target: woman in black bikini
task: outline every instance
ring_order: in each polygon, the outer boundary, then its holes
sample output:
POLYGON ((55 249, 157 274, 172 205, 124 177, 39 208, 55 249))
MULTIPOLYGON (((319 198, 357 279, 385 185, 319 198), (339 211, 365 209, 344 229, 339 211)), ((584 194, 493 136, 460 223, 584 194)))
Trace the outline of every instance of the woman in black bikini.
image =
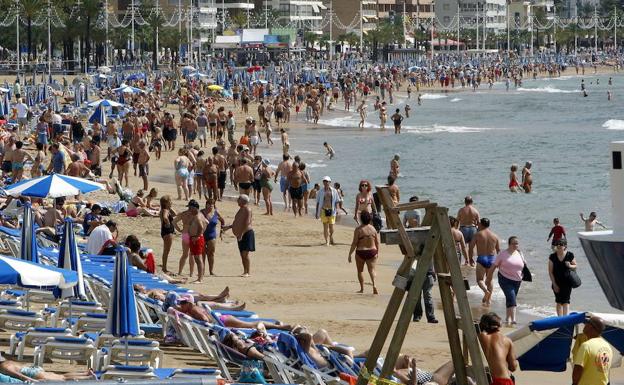
POLYGON ((375 228, 371 225, 372 217, 371 213, 363 210, 360 214, 360 226, 354 230, 354 235, 347 262, 352 263, 352 255, 355 250, 355 256, 357 269, 358 279, 360 286, 358 293, 363 293, 364 289, 364 280, 363 273, 364 265, 366 265, 372 282, 373 290, 373 294, 379 294, 375 284, 375 266, 377 259, 379 247, 379 237, 375 228))
POLYGON ((161 225, 161 235, 164 244, 163 248, 162 265, 162 271, 168 274, 167 264, 168 256, 171 248, 175 232, 173 220, 177 214, 171 207, 171 199, 169 195, 165 195, 160 198, 160 205, 161 209, 159 214, 161 225))

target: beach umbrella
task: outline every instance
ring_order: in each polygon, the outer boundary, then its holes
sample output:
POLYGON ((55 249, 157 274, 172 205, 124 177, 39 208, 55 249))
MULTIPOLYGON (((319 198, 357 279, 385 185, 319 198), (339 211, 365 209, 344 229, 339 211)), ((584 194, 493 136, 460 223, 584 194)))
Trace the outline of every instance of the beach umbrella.
POLYGON ((123 104, 107 99, 103 99, 88 103, 89 108, 90 107, 96 107, 100 105, 101 105, 105 107, 121 107, 124 105, 123 104))
MULTIPOLYGON (((64 223, 63 233, 59 245, 59 253, 57 267, 76 272, 77 276, 77 284, 71 288, 62 289, 55 289, 54 294, 56 298, 76 298, 81 299, 86 298, 86 293, 79 250, 78 249, 73 230, 73 219, 67 216, 64 223)), ((69 304, 69 318, 72 319, 72 300, 70 299, 69 304)))
POLYGON ((210 90, 216 91, 220 91, 223 90, 223 87, 219 85, 216 85, 212 84, 214 85, 209 85, 208 88, 210 90))
POLYGON ((25 202, 23 208, 23 216, 21 232, 20 247, 20 259, 30 261, 34 263, 39 263, 39 260, 37 246, 36 235, 34 227, 34 222, 32 208, 30 202, 25 202))
POLYGON ((126 85, 123 86, 115 89, 114 90, 115 92, 122 93, 128 93, 133 94, 142 93, 146 92, 139 88, 126 85))
POLYGON ((560 372, 566 370, 566 365, 571 353, 571 349, 578 326, 582 326, 591 316, 598 316, 605 321, 606 327, 601 336, 611 344, 614 354, 613 367, 619 366, 621 362, 621 355, 624 350, 624 315, 618 314, 606 314, 584 312, 558 317, 550 317, 530 322, 529 324, 506 335, 513 341, 515 351, 522 371, 532 370, 560 372))
POLYGON ((124 104, 125 104, 125 101, 123 93, 119 93, 119 103, 124 104))
POLYGON ((21 181, 5 188, 5 193, 9 196, 17 197, 20 196, 25 196, 41 198, 54 198, 78 195, 104 189, 103 185, 86 179, 57 174, 53 174, 32 179, 21 181))
POLYGON ((126 345, 126 366, 127 363, 128 336, 136 336, 140 334, 138 315, 135 296, 130 267, 128 263, 126 252, 124 247, 118 247, 116 251, 113 280, 111 290, 105 332, 116 337, 125 337, 126 345))
POLYGON ((25 288, 38 289, 53 289, 58 288, 63 289, 73 287, 77 282, 77 275, 75 272, 10 257, 0 255, 0 284, 5 285, 17 285, 25 288))
POLYGON ((110 67, 106 66, 101 66, 98 68, 98 72, 101 74, 107 74, 111 72, 113 70, 110 67))
POLYGON ((96 108, 91 116, 88 121, 91 123, 97 122, 104 126, 107 124, 106 119, 105 107, 103 107, 101 103, 97 108, 96 108))

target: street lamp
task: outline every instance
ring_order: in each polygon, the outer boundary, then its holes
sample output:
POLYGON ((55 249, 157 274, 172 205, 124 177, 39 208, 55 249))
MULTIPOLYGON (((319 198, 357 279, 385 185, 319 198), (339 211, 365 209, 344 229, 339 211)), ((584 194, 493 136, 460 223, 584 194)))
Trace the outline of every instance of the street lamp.
POLYGON ((524 1, 523 4, 527 9, 527 18, 528 18, 530 22, 529 27, 531 39, 530 44, 530 55, 531 59, 533 56, 533 18, 531 12, 532 3, 529 1, 524 1))

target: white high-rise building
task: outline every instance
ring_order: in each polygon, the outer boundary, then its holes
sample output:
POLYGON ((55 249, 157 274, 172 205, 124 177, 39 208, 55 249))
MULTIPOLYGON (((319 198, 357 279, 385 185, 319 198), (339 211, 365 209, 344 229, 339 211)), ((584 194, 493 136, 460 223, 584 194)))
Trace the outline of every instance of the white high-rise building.
POLYGON ((435 13, 437 17, 443 25, 449 25, 457 19, 458 10, 459 11, 461 23, 461 29, 476 29, 478 24, 479 29, 479 39, 483 42, 483 31, 485 30, 486 36, 490 34, 496 34, 506 30, 507 14, 507 4, 506 0, 436 0, 435 5, 435 13))
MULTIPOLYGON (((296 28, 314 32, 320 34, 322 33, 322 28, 323 20, 327 13, 327 9, 322 0, 262 0, 262 6, 274 11, 278 13, 278 20, 281 25, 288 25, 296 28)), ((334 0, 337 2, 341 0, 334 0)))

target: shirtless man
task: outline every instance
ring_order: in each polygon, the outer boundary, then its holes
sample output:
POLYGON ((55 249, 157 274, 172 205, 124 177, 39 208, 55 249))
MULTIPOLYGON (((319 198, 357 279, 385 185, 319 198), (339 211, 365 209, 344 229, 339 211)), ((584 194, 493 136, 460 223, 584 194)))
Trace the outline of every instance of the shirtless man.
POLYGON ((88 158, 91 163, 90 168, 95 176, 102 176, 101 161, 101 149, 98 144, 95 138, 90 141, 88 154, 88 158))
POLYGON ((241 277, 250 277, 250 262, 249 253, 255 251, 255 234, 252 225, 252 211, 248 206, 250 199, 248 195, 241 194, 237 201, 239 208, 231 225, 223 227, 223 231, 231 228, 233 233, 236 236, 239 250, 243 266, 243 273, 241 277))
POLYGON ((389 175, 387 179, 388 185, 388 191, 392 200, 395 205, 399 204, 400 200, 400 192, 399 187, 395 184, 396 178, 390 175, 389 175))
POLYGON ((17 141, 15 144, 15 149, 12 155, 12 167, 13 183, 19 182, 22 178, 24 170, 24 164, 26 160, 35 161, 32 157, 27 151, 23 149, 23 142, 17 141))
POLYGON ((145 140, 141 139, 138 144, 138 148, 139 152, 138 161, 139 175, 143 182, 143 190, 149 190, 148 182, 149 164, 150 157, 145 140))
POLYGON ((358 123, 358 127, 363 129, 367 114, 366 111, 365 99, 363 99, 357 109, 357 111, 359 114, 360 118, 360 122, 358 123))
POLYGON ((216 198, 217 200, 221 200, 225 188, 227 175, 227 163, 226 159, 219 151, 219 147, 213 147, 212 150, 213 155, 212 159, 213 163, 217 166, 218 171, 218 175, 217 186, 219 190, 218 196, 216 198))
POLYGON ((71 158, 71 162, 68 166, 66 172, 67 176, 80 177, 84 177, 90 174, 91 170, 87 167, 77 154, 72 154, 70 158, 71 158))
POLYGON ((6 175, 12 172, 12 166, 14 153, 16 149, 15 145, 16 141, 14 136, 10 136, 5 142, 4 147, 4 153, 2 159, 2 166, 3 176, 8 176, 6 175))
POLYGON ((288 155, 290 147, 288 135, 284 129, 280 129, 281 136, 281 140, 283 152, 284 155, 288 155))
POLYGON ((512 341, 506 336, 500 332, 501 324, 501 318, 496 314, 491 312, 483 315, 480 320, 479 325, 481 331, 479 334, 479 339, 491 373, 492 379, 491 385, 513 385, 514 383, 511 377, 511 373, 517 369, 518 365, 512 341))
POLYGON ((123 122, 122 127, 122 133, 123 139, 125 139, 129 141, 129 142, 133 139, 134 133, 134 129, 135 129, 134 125, 130 119, 127 119, 123 122))
POLYGON ((450 216, 449 218, 451 229, 451 233, 453 237, 455 244, 456 250, 460 264, 463 255, 465 265, 469 265, 469 258, 467 250, 467 246, 463 235, 459 229, 459 224, 458 220, 454 217, 450 216))
POLYGON ((193 258, 197 266, 198 277, 195 283, 201 283, 204 273, 204 264, 202 258, 202 256, 205 244, 205 240, 203 234, 207 226, 207 219, 199 212, 199 203, 193 199, 188 204, 189 212, 190 214, 188 232, 190 240, 190 244, 189 246, 191 258, 193 258))
POLYGON ((490 306, 490 301, 493 291, 493 285, 492 281, 493 275, 495 269, 494 264, 496 257, 500 251, 499 239, 496 234, 489 229, 490 223, 489 218, 481 218, 479 222, 478 231, 469 244, 469 259, 473 262, 473 250, 476 245, 478 259, 477 257, 476 277, 477 283, 484 293, 482 304, 486 306, 490 306))
POLYGON ((186 114, 180 126, 186 131, 186 143, 191 143, 191 144, 195 141, 197 137, 198 127, 197 121, 193 119, 190 114, 186 114))
POLYGON ((248 165, 248 160, 245 158, 240 158, 240 165, 235 169, 234 176, 234 180, 236 184, 239 188, 239 193, 247 195, 251 194, 254 178, 253 168, 248 165))
POLYGON ((297 214, 302 217, 303 195, 303 190, 302 186, 304 179, 303 172, 299 168, 299 164, 295 162, 292 165, 287 177, 289 188, 288 188, 291 199, 292 206, 293 212, 296 218, 297 214))
POLYGON ((216 161, 216 157, 208 157, 202 170, 205 187, 205 195, 206 199, 210 199, 219 200, 221 196, 218 188, 219 178, 218 174, 220 173, 219 167, 216 161))
MULTIPOLYGON (((464 237, 466 243, 470 245, 473 238, 477 231, 477 226, 479 222, 480 216, 479 212, 473 205, 473 200, 471 196, 466 196, 464 200, 465 206, 458 210, 457 217, 458 222, 459 220, 459 229, 462 233, 464 237)), ((473 250, 469 249, 470 261, 470 265, 473 266, 476 264, 472 258, 472 251, 473 250)))
POLYGON ((249 144, 251 148, 251 152, 254 157, 256 154, 257 147, 259 143, 260 139, 260 136, 256 125, 255 120, 251 120, 249 126, 249 144))
POLYGON ((211 110, 208 114, 208 121, 210 133, 211 140, 214 140, 216 137, 217 130, 218 114, 213 110, 211 110))
POLYGON ((54 207, 49 208, 45 213, 42 218, 42 226, 54 229, 56 229, 56 225, 57 226, 62 224, 64 219, 62 210, 64 203, 64 198, 57 198, 54 203, 54 207))
POLYGON ((395 178, 395 179, 398 178, 400 171, 400 162, 399 164, 400 156, 396 153, 390 163, 390 168, 389 175, 395 178))
POLYGON ((201 149, 197 152, 197 156, 194 168, 195 172, 194 173, 194 179, 195 189, 200 199, 203 193, 207 200, 207 192, 205 187, 204 174, 204 169, 207 163, 207 159, 203 157, 204 153, 201 149))
POLYGON ((278 165, 273 182, 277 183, 277 178, 281 173, 280 182, 280 191, 282 192, 283 198, 285 205, 285 210, 288 210, 290 207, 290 203, 288 191, 288 183, 287 174, 291 171, 292 167, 292 163, 288 154, 283 154, 283 161, 278 165))

